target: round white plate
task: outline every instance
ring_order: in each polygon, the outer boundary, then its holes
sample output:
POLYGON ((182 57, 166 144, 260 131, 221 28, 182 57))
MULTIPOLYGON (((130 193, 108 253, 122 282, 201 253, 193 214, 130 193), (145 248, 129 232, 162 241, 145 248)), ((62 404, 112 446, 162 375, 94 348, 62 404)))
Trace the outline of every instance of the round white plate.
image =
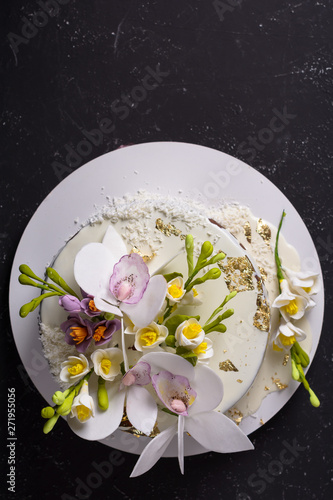
MULTIPOLYGON (((288 214, 288 224, 284 228, 284 235, 287 241, 296 248, 300 256, 302 270, 320 270, 320 263, 315 247, 304 223, 290 202, 270 181, 246 164, 224 153, 208 148, 192 144, 168 142, 157 142, 131 146, 114 151, 92 161, 75 171, 63 181, 47 196, 30 221, 20 241, 13 264, 10 285, 10 313, 13 333, 19 354, 26 369, 34 384, 45 399, 51 402, 51 396, 58 388, 49 372, 48 364, 43 355, 39 336, 37 311, 22 319, 19 315, 19 308, 36 296, 33 287, 24 287, 18 283, 19 265, 23 263, 28 264, 37 275, 43 275, 47 264, 51 262, 55 254, 64 244, 96 210, 96 206, 104 205, 107 197, 122 196, 127 193, 133 194, 141 189, 166 195, 191 197, 210 206, 217 205, 224 201, 236 201, 251 208, 253 214, 277 225, 284 208, 288 214)), ((264 399, 260 409, 260 416, 265 423, 281 409, 295 391, 299 384, 295 382, 283 391, 273 393, 264 399)), ((114 435, 103 441, 106 445, 133 453, 141 453, 148 438, 138 438, 117 430, 114 435)), ((313 333, 312 360, 319 341, 324 311, 324 294, 322 290, 316 297, 317 307, 311 310, 308 317, 313 333)), ((248 434, 261 426, 259 418, 246 417, 241 423, 242 430, 248 434)), ((206 451, 187 435, 185 445, 186 456, 206 451)), ((177 456, 177 447, 172 443, 164 456, 177 456)))

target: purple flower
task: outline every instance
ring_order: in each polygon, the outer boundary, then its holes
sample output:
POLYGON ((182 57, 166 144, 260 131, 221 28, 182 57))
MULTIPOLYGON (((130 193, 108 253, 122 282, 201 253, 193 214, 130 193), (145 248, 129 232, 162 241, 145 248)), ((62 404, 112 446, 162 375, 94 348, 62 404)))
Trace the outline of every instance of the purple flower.
POLYGON ((179 415, 188 416, 188 409, 193 403, 197 395, 196 391, 191 388, 189 381, 186 377, 179 375, 174 375, 168 371, 162 371, 152 376, 152 384, 159 398, 169 410, 179 415))
POLYGON ((87 295, 81 302, 81 308, 82 312, 91 317, 99 316, 102 312, 97 308, 91 295, 87 295))
POLYGON ((79 299, 74 296, 70 295, 65 295, 59 298, 59 305, 63 307, 67 312, 73 313, 80 312, 81 310, 81 303, 79 299))
POLYGON ((79 353, 84 353, 92 341, 92 337, 94 332, 94 325, 91 321, 82 319, 79 315, 74 313, 68 317, 67 321, 63 322, 60 326, 65 333, 65 341, 70 345, 74 345, 79 353))
POLYGON ((110 291, 119 301, 128 304, 137 304, 141 299, 147 287, 150 277, 147 266, 140 255, 133 253, 128 255, 124 255, 114 267, 110 282, 110 291))
POLYGON ((112 336, 115 332, 121 328, 121 323, 118 319, 114 319, 109 321, 104 320, 93 324, 93 338, 97 346, 103 345, 111 340, 112 336))

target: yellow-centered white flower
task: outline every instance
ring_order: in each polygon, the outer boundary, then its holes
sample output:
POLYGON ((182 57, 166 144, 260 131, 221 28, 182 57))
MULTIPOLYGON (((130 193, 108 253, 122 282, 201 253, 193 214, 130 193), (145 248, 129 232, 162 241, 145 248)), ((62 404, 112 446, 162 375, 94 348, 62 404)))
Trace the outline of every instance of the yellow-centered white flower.
POLYGON ((60 379, 64 382, 73 384, 79 380, 85 375, 89 372, 89 363, 87 358, 82 354, 78 356, 69 356, 67 360, 62 363, 61 366, 60 379))
POLYGON ((183 322, 177 327, 175 334, 177 345, 184 347, 189 350, 195 349, 204 341, 205 337, 205 333, 198 321, 194 318, 190 318, 190 319, 183 322))
POLYGON ((163 342, 164 342, 168 334, 168 329, 163 325, 159 325, 155 322, 151 322, 148 326, 138 329, 135 333, 135 341, 134 345, 137 351, 144 352, 150 351, 154 349, 158 346, 163 342))
POLYGON ((314 273, 310 271, 306 272, 296 272, 286 268, 284 268, 285 273, 286 273, 291 284, 293 288, 296 292, 305 297, 311 296, 316 294, 320 291, 321 287, 320 277, 319 273, 314 273))
POLYGON ((81 423, 85 422, 95 415, 94 403, 93 398, 89 394, 88 382, 85 379, 79 393, 74 399, 71 410, 70 417, 76 417, 81 423))
POLYGON ((201 292, 198 292, 196 288, 194 286, 190 291, 185 294, 181 301, 181 305, 187 305, 194 306, 201 305, 203 302, 203 295, 205 295, 201 292))
POLYGON ((299 342, 305 339, 306 335, 304 331, 294 325, 290 322, 287 322, 282 318, 280 324, 272 340, 273 345, 273 349, 277 351, 289 351, 296 341, 299 342))
POLYGON ((193 353, 197 356, 198 360, 198 363, 204 364, 208 365, 209 363, 210 358, 214 355, 213 344, 212 340, 206 336, 204 340, 199 346, 194 349, 193 348, 193 353))
POLYGON ((99 349, 93 352, 91 356, 94 366, 94 370, 96 375, 100 376, 105 380, 109 381, 113 381, 121 372, 121 364, 123 360, 123 357, 121 349, 115 348, 108 348, 106 349, 99 349))
POLYGON ((313 301, 309 302, 309 301, 306 297, 296 294, 291 291, 287 280, 285 279, 280 281, 281 293, 274 301, 272 307, 279 309, 282 316, 287 323, 291 319, 297 320, 303 317, 306 309, 314 305, 313 301))
POLYGON ((166 296, 169 300, 171 304, 176 303, 181 301, 187 291, 184 288, 184 281, 182 277, 177 277, 168 282, 167 285, 167 291, 166 296))

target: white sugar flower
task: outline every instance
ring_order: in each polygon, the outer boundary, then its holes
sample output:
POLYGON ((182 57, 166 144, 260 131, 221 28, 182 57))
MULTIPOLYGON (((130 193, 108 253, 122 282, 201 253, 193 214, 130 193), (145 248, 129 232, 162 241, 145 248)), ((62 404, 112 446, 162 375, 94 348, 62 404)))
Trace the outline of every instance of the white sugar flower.
POLYGON ((199 346, 194 349, 193 348, 193 353, 197 356, 198 360, 198 363, 205 364, 209 364, 209 359, 214 355, 213 344, 212 340, 206 336, 204 340, 199 346))
POLYGON ((62 363, 61 366, 60 378, 63 382, 70 383, 74 383, 81 379, 85 375, 89 372, 89 363, 87 358, 82 354, 78 356, 69 356, 67 360, 62 363))
POLYGON ((154 349, 163 342, 164 342, 168 334, 168 329, 163 325, 159 325, 154 321, 147 326, 143 328, 138 329, 135 333, 135 343, 134 345, 137 351, 144 352, 154 349))
POLYGON ((198 321, 194 318, 190 318, 190 319, 183 322, 178 326, 175 333, 176 341, 178 345, 184 347, 189 350, 192 350, 198 347, 204 340, 205 336, 205 332, 202 328, 198 321))
POLYGON ((173 304, 181 301, 187 291, 184 288, 184 281, 182 277, 176 277, 167 283, 167 291, 166 296, 169 300, 171 304, 173 304))
POLYGON ((306 335, 304 331, 294 325, 290 322, 287 322, 282 318, 280 324, 272 340, 273 344, 273 349, 277 351, 289 351, 296 341, 299 342, 305 339, 306 335))
POLYGON ((294 293, 291 291, 287 280, 285 279, 280 281, 281 293, 274 301, 272 307, 279 309, 283 318, 287 321, 291 319, 297 320, 303 317, 305 310, 313 306, 314 304, 312 300, 310 301, 305 297, 294 293))
POLYGON ((286 268, 283 268, 292 286, 296 292, 305 297, 311 296, 317 294, 321 288, 320 277, 320 273, 314 273, 310 271, 306 272, 296 272, 286 268))
POLYGON ((100 376, 105 380, 109 381, 113 381, 117 375, 121 374, 121 364, 123 360, 123 356, 121 350, 117 348, 109 348, 105 349, 99 349, 93 352, 91 356, 94 366, 94 370, 96 375, 100 376))
POLYGON ((95 415, 94 403, 93 398, 89 394, 88 383, 85 379, 79 393, 74 399, 71 411, 71 417, 76 417, 81 423, 85 422, 95 415))
POLYGON ((194 306, 201 305, 203 302, 203 296, 204 296, 203 292, 198 292, 194 286, 190 291, 185 294, 181 302, 181 305, 187 305, 194 306))

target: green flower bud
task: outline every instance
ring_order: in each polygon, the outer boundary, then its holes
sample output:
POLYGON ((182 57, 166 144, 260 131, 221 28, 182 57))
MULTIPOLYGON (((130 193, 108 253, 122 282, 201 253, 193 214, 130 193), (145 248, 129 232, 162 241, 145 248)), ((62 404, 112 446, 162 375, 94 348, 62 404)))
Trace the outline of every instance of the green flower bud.
POLYGON ((194 266, 193 263, 193 258, 194 242, 193 237, 190 233, 186 236, 185 245, 187 255, 188 273, 189 277, 192 274, 194 266))
POLYGON ((42 418, 49 419, 54 416, 55 412, 53 407, 47 406, 41 410, 41 414, 42 418))
POLYGON ((98 403, 100 409, 104 411, 108 409, 109 405, 108 395, 107 391, 105 387, 105 380, 101 377, 99 377, 98 382, 98 393, 97 391, 98 403))
POLYGON ((211 258, 207 263, 207 265, 215 264, 216 263, 224 259, 226 255, 222 252, 219 252, 219 253, 211 258))
POLYGON ((73 400, 75 396, 75 390, 72 390, 70 394, 66 398, 64 402, 56 409, 56 412, 60 415, 65 416, 69 414, 70 413, 73 402, 73 400))
POLYGON ((175 345, 176 339, 174 335, 168 335, 165 340, 166 345, 169 347, 175 347, 175 345))
POLYGON ((115 315, 111 313, 104 313, 104 316, 105 320, 110 321, 114 319, 115 315))
POLYGON ((64 391, 65 392, 57 391, 55 392, 52 397, 52 401, 55 402, 53 403, 59 406, 60 405, 64 402, 66 398, 70 393, 72 389, 71 388, 64 391))
POLYGON ((206 265, 208 257, 212 254, 213 250, 213 245, 208 241, 207 241, 202 244, 201 251, 195 269, 200 269, 206 265))
POLYGON ((292 358, 291 362, 292 364, 292 378, 297 381, 300 379, 300 375, 295 362, 292 358))
POLYGON ((57 413, 55 413, 54 416, 49 419, 44 425, 43 430, 44 434, 47 434, 52 430, 56 423, 60 415, 57 413))
POLYGON ((320 406, 320 402, 319 400, 313 391, 309 387, 310 400, 311 404, 315 407, 319 407, 320 406))

